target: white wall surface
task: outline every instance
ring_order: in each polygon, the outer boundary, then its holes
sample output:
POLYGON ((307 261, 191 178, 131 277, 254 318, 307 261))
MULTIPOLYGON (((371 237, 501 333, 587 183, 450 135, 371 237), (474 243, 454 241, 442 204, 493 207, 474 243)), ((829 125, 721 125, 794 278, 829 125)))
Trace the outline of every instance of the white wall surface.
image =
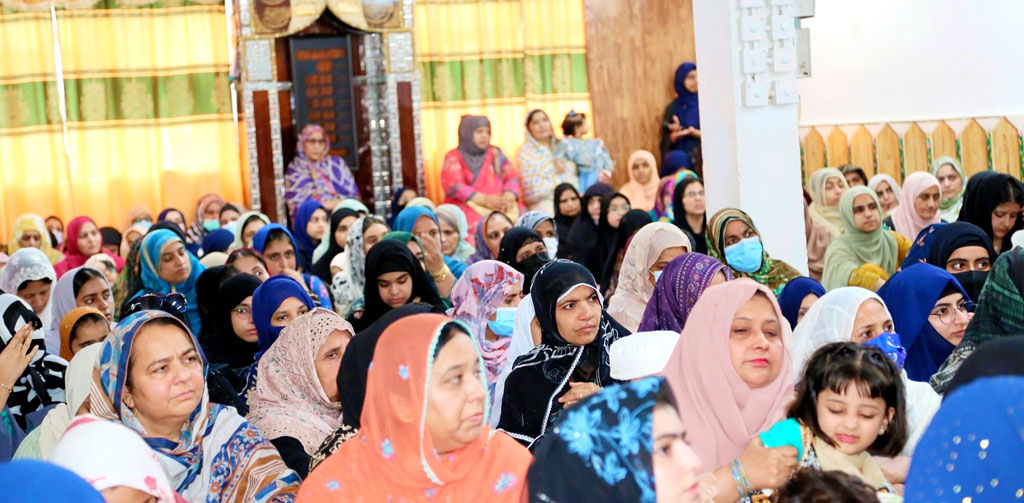
POLYGON ((811 30, 812 77, 800 81, 800 125, 807 125, 919 120, 1024 114, 1024 0, 816 0, 816 16, 804 20, 802 26, 811 30))

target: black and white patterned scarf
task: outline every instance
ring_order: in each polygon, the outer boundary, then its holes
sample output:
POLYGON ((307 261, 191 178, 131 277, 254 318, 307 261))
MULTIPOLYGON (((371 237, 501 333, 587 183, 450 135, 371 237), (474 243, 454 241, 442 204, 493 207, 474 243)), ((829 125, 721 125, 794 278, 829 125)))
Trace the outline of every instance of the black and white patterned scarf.
MULTIPOLYGON (((14 383, 7 404, 12 416, 24 427, 25 415, 53 404, 65 401, 64 381, 67 362, 60 358, 45 351, 44 334, 43 330, 34 330, 31 343, 37 345, 36 353, 26 369, 14 383)), ((0 351, 6 348, 16 332, 27 323, 40 322, 30 306, 15 295, 3 294, 0 298, 0 313, 2 313, 2 325, 0 325, 0 351)))

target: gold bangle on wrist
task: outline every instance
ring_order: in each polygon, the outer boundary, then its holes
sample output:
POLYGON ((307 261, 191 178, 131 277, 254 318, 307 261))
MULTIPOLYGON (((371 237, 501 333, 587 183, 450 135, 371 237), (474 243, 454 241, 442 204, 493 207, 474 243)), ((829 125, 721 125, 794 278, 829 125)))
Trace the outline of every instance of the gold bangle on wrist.
POLYGON ((440 271, 436 272, 430 272, 431 277, 437 282, 444 281, 447 277, 450 271, 446 264, 440 271))

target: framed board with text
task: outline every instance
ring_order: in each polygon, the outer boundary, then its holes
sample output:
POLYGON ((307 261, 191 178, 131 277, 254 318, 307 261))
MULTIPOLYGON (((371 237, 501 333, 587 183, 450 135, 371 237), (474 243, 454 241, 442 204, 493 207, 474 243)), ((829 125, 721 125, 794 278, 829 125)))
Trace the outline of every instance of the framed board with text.
POLYGON ((293 38, 289 40, 293 82, 294 116, 297 132, 312 122, 322 126, 326 132, 329 143, 329 154, 341 157, 354 172, 358 167, 356 130, 352 86, 352 60, 348 36, 293 38))

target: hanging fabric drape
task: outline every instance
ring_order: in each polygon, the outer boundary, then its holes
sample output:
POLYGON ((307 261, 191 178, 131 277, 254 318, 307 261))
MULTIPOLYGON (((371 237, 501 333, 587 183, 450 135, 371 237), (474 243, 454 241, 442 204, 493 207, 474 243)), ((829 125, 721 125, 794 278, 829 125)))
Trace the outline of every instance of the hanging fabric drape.
POLYGON ((587 80, 583 0, 458 1, 436 0, 416 0, 414 12, 415 57, 420 77, 421 101, 420 121, 425 174, 428 196, 438 203, 444 198, 440 175, 445 154, 458 144, 458 125, 462 114, 489 116, 492 129, 491 143, 498 146, 512 159, 525 140, 525 118, 530 109, 539 108, 547 112, 557 135, 561 136, 559 125, 570 110, 590 115, 591 106, 587 80))
POLYGON ((33 0, 0 0, 0 235, 8 234, 7 226, 20 213, 56 214, 65 218, 86 213, 102 225, 120 221, 132 206, 193 208, 201 193, 216 192, 229 200, 242 200, 242 172, 230 93, 228 35, 222 1, 73 0, 52 2, 33 0))

